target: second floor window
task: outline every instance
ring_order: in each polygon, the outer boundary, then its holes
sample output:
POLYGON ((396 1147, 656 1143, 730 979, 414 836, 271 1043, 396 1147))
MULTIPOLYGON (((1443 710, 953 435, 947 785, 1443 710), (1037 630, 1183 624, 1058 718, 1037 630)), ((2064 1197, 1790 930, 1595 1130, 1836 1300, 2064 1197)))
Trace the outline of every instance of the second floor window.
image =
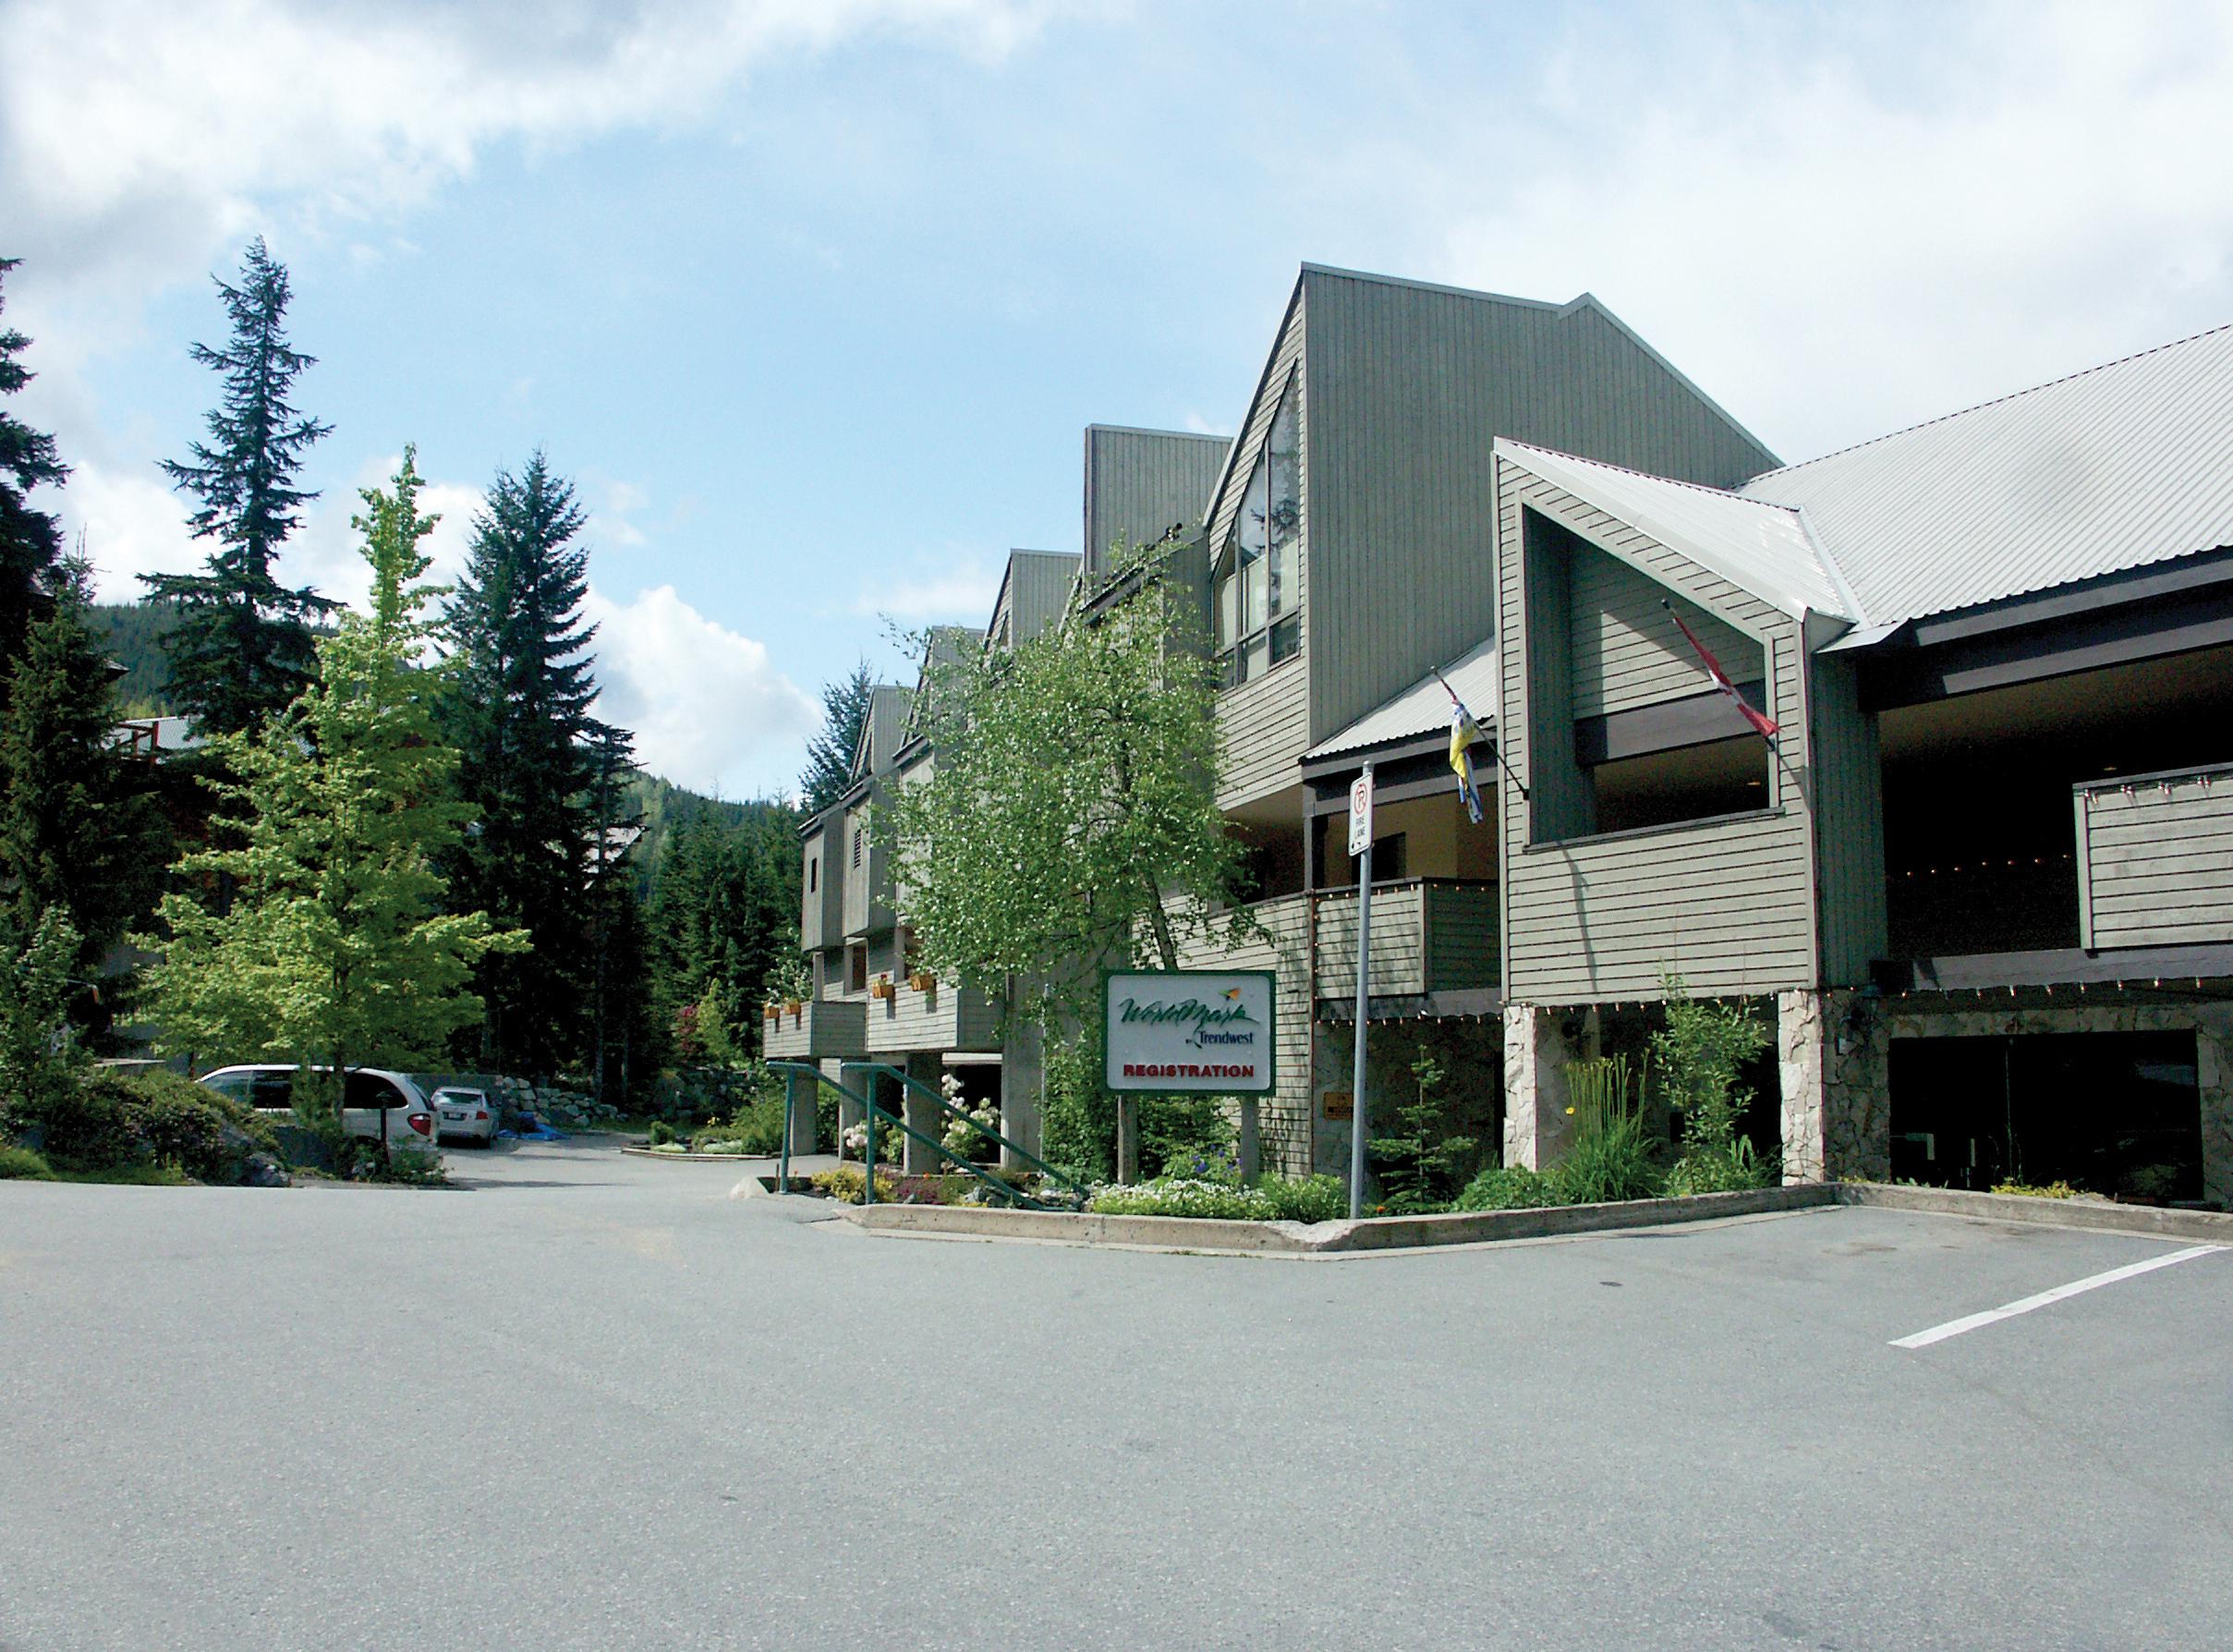
POLYGON ((1292 375, 1274 414, 1214 571, 1216 644, 1228 686, 1246 682, 1297 654, 1300 644, 1300 446, 1295 385, 1292 375))

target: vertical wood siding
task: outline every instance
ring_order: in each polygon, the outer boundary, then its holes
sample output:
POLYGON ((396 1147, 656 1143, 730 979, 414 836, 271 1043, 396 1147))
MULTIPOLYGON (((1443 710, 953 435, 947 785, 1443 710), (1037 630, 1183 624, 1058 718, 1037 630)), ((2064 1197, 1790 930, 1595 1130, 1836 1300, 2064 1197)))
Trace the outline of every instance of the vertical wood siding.
POLYGON ((1090 425, 1085 434, 1084 548, 1087 575, 1096 578, 1106 572, 1111 546, 1120 541, 1134 546, 1156 542, 1174 525, 1184 524, 1186 538, 1198 531, 1232 442, 1227 438, 1180 432, 1142 431, 1090 425))
POLYGON ((2219 767, 2171 776, 2075 788, 2074 807, 2081 873, 2081 929, 2086 947, 2097 949, 2233 941, 2233 767, 2219 767))
POLYGON ((1301 286, 1307 322, 1305 480, 1312 512, 1305 622, 1311 678, 1310 739, 1328 736, 1489 634, 1495 622, 1493 441, 1502 435, 1668 477, 1729 487, 1777 461, 1589 299, 1557 308, 1309 269, 1301 286))
MULTIPOLYGON (((1782 724, 1781 760, 1772 766, 1774 813, 1563 843, 1532 843, 1527 807, 1509 779, 1498 776, 1504 840, 1504 985, 1511 1000, 1554 1003, 1657 996, 1661 969, 1674 969, 1701 994, 1758 993, 1813 984, 1815 978, 1813 871, 1805 783, 1810 747, 1801 691, 1802 645, 1797 622, 1514 465, 1504 464, 1499 474, 1499 576, 1501 588, 1499 726, 1507 742, 1506 759, 1524 780, 1536 769, 1535 742, 1562 737, 1539 731, 1531 698, 1531 621, 1523 576, 1524 512, 1539 512, 1571 531, 1641 564, 1655 579, 1769 641, 1770 711, 1782 724)), ((1548 629, 1553 649, 1571 647, 1571 630, 1563 623, 1548 629)))
POLYGON ((1876 715, 1861 704, 1858 664, 1848 656, 1814 657, 1810 707, 1814 830, 1819 878, 1821 978, 1826 987, 1859 987, 1868 983, 1870 962, 1887 951, 1886 859, 1882 806, 1882 764, 1876 715))

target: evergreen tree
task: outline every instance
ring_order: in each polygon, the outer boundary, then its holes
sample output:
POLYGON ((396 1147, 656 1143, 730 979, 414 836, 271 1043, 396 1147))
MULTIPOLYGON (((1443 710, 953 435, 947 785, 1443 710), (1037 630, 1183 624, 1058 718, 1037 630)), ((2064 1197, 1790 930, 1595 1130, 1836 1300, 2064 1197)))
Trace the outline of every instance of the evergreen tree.
MULTIPOLYGON (((51 435, 36 431, 0 409, 0 679, 22 646, 33 620, 47 608, 46 582, 63 554, 60 528, 53 515, 31 507, 27 496, 36 487, 59 485, 67 475, 51 435)), ((19 332, 0 327, 0 396, 14 395, 33 376, 15 359, 30 342, 19 332)), ((0 258, 0 283, 21 261, 0 258)))
POLYGON ((456 755, 442 738, 432 710, 440 670, 419 663, 436 629, 421 614, 433 591, 418 583, 429 564, 419 545, 434 523, 418 511, 415 458, 409 447, 390 492, 365 489, 366 514, 354 519, 374 575, 372 613, 348 614, 318 649, 318 682, 255 733, 221 735, 214 745, 237 777, 214 783, 237 808, 217 828, 238 842, 186 856, 158 911, 166 937, 147 941, 164 954, 148 972, 164 1049, 235 1059, 282 1059, 341 1070, 369 1064, 410 1068, 438 1061, 450 1039, 482 1014, 470 979, 486 952, 525 947, 525 935, 496 929, 483 911, 444 914, 447 886, 437 862, 456 844, 471 810, 451 796, 456 755), (220 912, 200 900, 215 878, 231 881, 234 896, 220 912))
POLYGON ((111 738, 117 718, 110 664, 88 620, 89 571, 80 561, 66 560, 52 581, 53 611, 34 623, 6 677, 7 715, 0 728, 0 897, 27 934, 49 908, 69 913, 79 937, 79 973, 88 974, 127 930, 152 910, 169 855, 167 831, 155 798, 152 768, 119 750, 111 738))
POLYGON ((208 734, 253 729, 292 701, 311 679, 315 641, 312 626, 338 606, 311 590, 281 587, 272 570, 282 547, 298 523, 300 506, 318 496, 293 484, 305 455, 332 428, 297 411, 287 400, 294 380, 316 359, 289 347, 283 323, 291 295, 287 273, 259 237, 248 249, 239 285, 216 282, 232 327, 224 349, 195 344, 191 357, 223 375, 222 404, 207 416, 210 441, 193 443, 190 461, 163 463, 175 487, 200 502, 188 519, 195 536, 217 541, 200 574, 140 576, 155 598, 178 604, 179 617, 167 640, 172 695, 208 734))
POLYGON ((673 1030, 685 1011, 712 996, 722 1022, 734 1031, 737 1058, 758 1053, 763 1023, 759 1014, 771 976, 795 960, 798 889, 797 811, 779 802, 748 806, 741 822, 727 826, 704 808, 685 816, 669 838, 657 868, 649 911, 655 974, 654 1012, 663 1026, 673 1030))
POLYGON ((455 726, 461 791, 480 822, 459 856, 456 886, 460 901, 532 936, 532 951, 487 958, 480 985, 487 1006, 479 1052, 483 1065, 547 1078, 573 1061, 591 1054, 595 1029, 582 1014, 598 993, 593 885, 603 873, 610 837, 629 825, 614 812, 617 777, 629 766, 629 737, 589 715, 597 693, 589 650, 596 628, 581 621, 589 552, 573 541, 587 519, 570 487, 537 451, 518 475, 500 472, 475 523, 467 566, 445 615, 459 670, 455 726))
POLYGON ((821 729, 807 741, 808 763, 800 782, 806 814, 813 815, 831 806, 845 790, 850 781, 853 762, 868 713, 874 685, 867 662, 861 661, 850 676, 826 684, 822 691, 824 720, 821 729))

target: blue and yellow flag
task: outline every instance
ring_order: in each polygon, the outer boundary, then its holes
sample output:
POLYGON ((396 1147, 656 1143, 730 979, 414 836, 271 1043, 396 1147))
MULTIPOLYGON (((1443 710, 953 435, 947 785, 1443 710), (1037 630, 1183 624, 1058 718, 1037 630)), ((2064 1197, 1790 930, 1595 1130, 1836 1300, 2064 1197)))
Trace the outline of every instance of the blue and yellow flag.
POLYGON ((1449 761, 1458 778, 1460 793, 1473 823, 1479 824, 1483 819, 1482 802, 1472 755, 1472 747, 1486 742, 1487 738, 1462 700, 1457 698, 1453 690, 1451 696, 1453 705, 1449 761))

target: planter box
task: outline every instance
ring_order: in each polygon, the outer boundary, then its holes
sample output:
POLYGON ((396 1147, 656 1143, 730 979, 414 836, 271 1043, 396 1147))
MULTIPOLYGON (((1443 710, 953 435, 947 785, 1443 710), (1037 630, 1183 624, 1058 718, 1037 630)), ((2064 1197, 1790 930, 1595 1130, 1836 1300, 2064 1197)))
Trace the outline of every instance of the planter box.
POLYGON ((870 992, 872 998, 883 1001, 892 1000, 894 993, 893 984, 887 978, 879 978, 871 984, 870 992))
POLYGON ((935 975, 924 973, 909 975, 908 981, 910 988, 919 993, 928 993, 934 990, 937 984, 935 975))

